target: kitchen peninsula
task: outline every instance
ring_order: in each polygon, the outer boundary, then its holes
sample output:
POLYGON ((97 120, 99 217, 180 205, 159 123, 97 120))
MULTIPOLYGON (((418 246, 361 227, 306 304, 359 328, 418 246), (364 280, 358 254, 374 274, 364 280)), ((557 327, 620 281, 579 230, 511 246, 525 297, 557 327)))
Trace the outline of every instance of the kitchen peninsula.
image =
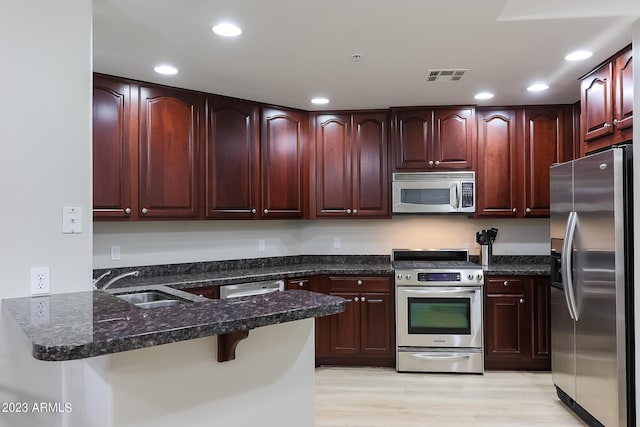
POLYGON ((213 419, 216 425, 313 426, 314 344, 313 317, 334 314, 344 310, 344 300, 337 297, 296 290, 234 300, 208 300, 162 286, 154 288, 180 297, 182 303, 145 310, 104 291, 58 294, 44 297, 6 299, 1 302, 6 319, 12 318, 28 339, 23 352, 31 352, 36 359, 61 363, 76 381, 67 399, 74 410, 69 420, 73 426, 139 426, 210 425, 213 419), (223 363, 216 362, 217 336, 231 335, 250 330, 248 338, 239 342, 235 360, 223 363), (253 402, 251 411, 246 410, 246 402, 253 402), (287 401, 287 411, 281 410, 287 401))

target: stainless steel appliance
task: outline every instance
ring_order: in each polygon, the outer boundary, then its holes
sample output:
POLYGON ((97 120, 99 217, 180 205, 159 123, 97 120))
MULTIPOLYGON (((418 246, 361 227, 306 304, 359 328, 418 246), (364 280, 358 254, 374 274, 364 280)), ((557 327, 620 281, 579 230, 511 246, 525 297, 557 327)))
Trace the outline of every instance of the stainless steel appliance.
POLYGON ((475 213, 475 172, 471 171, 452 172, 412 172, 394 173, 392 179, 392 213, 475 213))
POLYGON ((396 367, 399 372, 434 372, 479 373, 484 372, 483 353, 483 328, 482 324, 483 302, 482 288, 484 280, 483 271, 480 265, 468 262, 468 250, 396 250, 392 254, 392 261, 395 273, 396 293, 396 367))
POLYGON ((239 284, 223 285, 220 286, 220 298, 223 299, 266 294, 280 291, 284 291, 284 280, 270 280, 272 281, 267 281, 244 283, 239 284))
POLYGON ((588 157, 551 167, 551 223, 550 227, 552 270, 551 304, 552 376, 559 398, 590 425, 612 427, 635 426, 635 384, 633 324, 633 263, 632 162, 631 146, 620 146, 588 157))

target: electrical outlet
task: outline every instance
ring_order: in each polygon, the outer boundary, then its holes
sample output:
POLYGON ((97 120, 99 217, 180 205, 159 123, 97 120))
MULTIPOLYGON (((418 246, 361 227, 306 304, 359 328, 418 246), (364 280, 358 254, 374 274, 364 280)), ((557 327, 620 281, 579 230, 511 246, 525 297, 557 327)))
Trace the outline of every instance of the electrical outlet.
POLYGON ((338 249, 341 248, 341 238, 339 237, 334 237, 333 242, 333 247, 334 249, 338 249))
POLYGON ((260 252, 264 252, 265 250, 265 240, 261 239, 259 239, 258 244, 258 251, 260 252))
POLYGON ((49 323, 50 319, 50 296, 41 296, 37 297, 31 297, 31 319, 33 324, 45 324, 49 323))
POLYGON ((50 271, 49 267, 35 267, 31 269, 31 294, 35 295, 50 294, 50 271))

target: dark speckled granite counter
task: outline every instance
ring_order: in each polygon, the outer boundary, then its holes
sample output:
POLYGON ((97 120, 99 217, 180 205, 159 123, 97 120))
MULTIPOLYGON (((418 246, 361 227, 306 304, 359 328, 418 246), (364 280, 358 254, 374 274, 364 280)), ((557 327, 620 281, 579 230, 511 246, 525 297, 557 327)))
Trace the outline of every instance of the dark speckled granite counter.
POLYGON ((305 291, 293 290, 265 295, 226 300, 208 300, 161 286, 153 287, 192 300, 171 306, 148 309, 141 309, 109 293, 101 291, 59 294, 44 297, 48 299, 50 316, 46 319, 33 318, 31 304, 43 297, 33 298, 28 297, 2 300, 2 310, 11 314, 33 345, 32 355, 37 359, 47 361, 61 361, 79 359, 204 337, 248 330, 263 326, 343 312, 345 302, 342 298, 305 291))
MULTIPOLYGON (((492 263, 484 269, 485 276, 516 275, 550 275, 550 260, 548 256, 512 256, 494 255, 492 258, 492 263)), ((478 262, 478 258, 473 261, 478 262)))

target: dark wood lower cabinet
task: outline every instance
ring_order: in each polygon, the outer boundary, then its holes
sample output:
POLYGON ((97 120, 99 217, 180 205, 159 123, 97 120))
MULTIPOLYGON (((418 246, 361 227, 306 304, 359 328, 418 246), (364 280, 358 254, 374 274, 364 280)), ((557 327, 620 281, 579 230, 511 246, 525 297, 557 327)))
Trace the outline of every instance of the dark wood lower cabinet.
POLYGON ((485 320, 484 328, 485 344, 485 369, 526 370, 550 370, 550 308, 549 303, 550 279, 545 276, 493 276, 487 278, 485 286, 484 304, 485 320))
POLYGON ((346 311, 328 317, 316 318, 316 365, 367 366, 395 366, 395 313, 392 280, 391 276, 319 276, 317 291, 341 297, 347 300, 346 311))

